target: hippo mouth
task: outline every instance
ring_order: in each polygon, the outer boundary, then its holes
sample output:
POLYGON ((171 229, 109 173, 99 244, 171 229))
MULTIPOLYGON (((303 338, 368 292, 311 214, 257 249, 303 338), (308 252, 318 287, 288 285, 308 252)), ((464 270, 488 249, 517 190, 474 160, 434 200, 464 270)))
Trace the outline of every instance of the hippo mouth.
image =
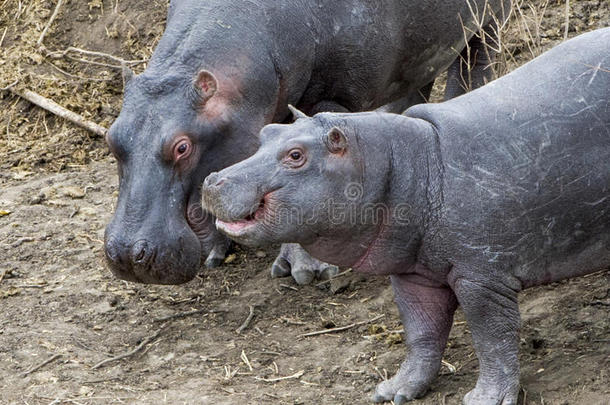
POLYGON ((265 216, 265 197, 260 201, 256 210, 245 217, 241 219, 233 221, 224 221, 220 219, 216 218, 216 226, 220 231, 233 238, 238 238, 243 236, 257 226, 265 216))

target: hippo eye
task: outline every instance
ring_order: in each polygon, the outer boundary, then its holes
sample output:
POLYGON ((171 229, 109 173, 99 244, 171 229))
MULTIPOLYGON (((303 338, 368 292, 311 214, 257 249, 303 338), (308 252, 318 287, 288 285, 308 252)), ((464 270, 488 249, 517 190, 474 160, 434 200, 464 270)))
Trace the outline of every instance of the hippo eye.
POLYGON ((192 145, 189 139, 182 139, 175 144, 173 156, 175 161, 186 158, 190 155, 192 149, 192 145))
POLYGON ((297 168, 302 166, 306 162, 305 156, 302 150, 298 149, 291 149, 286 155, 284 159, 284 164, 292 168, 297 168))

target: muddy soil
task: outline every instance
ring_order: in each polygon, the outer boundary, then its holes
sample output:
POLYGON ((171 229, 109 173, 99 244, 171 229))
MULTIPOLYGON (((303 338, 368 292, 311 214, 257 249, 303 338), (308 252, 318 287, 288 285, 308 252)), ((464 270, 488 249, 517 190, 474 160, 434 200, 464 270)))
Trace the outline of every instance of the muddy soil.
MULTIPOLYGON (((203 271, 193 282, 179 286, 146 286, 115 280, 105 268, 102 251, 103 230, 110 217, 117 194, 116 166, 100 138, 77 128, 7 92, 0 94, 0 404, 367 404, 376 384, 394 373, 405 355, 397 312, 387 278, 363 278, 350 272, 330 283, 301 287, 288 279, 270 280, 268 269, 277 250, 246 250, 238 248, 221 268, 203 271), (307 337, 306 333, 351 325, 343 331, 307 337), (102 363, 124 353, 131 355, 102 363)), ((131 61, 146 60, 163 30, 166 1, 65 1, 41 48, 35 45, 57 2, 4 0, 0 8, 0 88, 20 79, 16 88, 31 88, 96 122, 108 126, 120 110, 121 81, 118 69, 75 60, 82 59, 112 65, 113 59, 73 53, 55 58, 51 53, 71 46, 110 54, 131 61)), ((522 404, 610 404, 610 275, 607 271, 522 292, 520 299, 523 322, 521 338, 522 404)), ((510 69, 561 40, 564 34, 565 2, 525 1, 520 9, 523 15, 506 29, 502 59, 510 69)), ((463 315, 458 310, 439 378, 425 397, 413 404, 457 404, 476 381, 478 366, 463 315)), ((610 25, 610 1, 571 1, 569 36, 610 25)), ((146 64, 134 62, 133 67, 140 72, 146 64)))

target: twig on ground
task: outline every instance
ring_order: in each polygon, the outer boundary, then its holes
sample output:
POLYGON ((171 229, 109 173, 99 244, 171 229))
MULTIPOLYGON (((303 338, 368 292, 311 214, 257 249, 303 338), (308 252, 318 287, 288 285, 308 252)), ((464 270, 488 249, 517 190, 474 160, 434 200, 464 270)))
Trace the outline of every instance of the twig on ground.
POLYGON ((326 284, 331 282, 334 279, 342 276, 351 272, 354 269, 350 268, 349 269, 332 277, 327 280, 325 280, 316 284, 317 287, 319 287, 326 284))
POLYGON ((443 359, 441 360, 441 364, 446 366, 449 370, 451 373, 455 373, 457 369, 456 368, 456 367, 447 361, 443 359))
POLYGON ((108 378, 82 381, 79 383, 84 384, 97 384, 112 381, 119 380, 123 378, 121 377, 112 377, 108 378))
POLYGON ((30 288, 33 289, 39 289, 43 288, 48 287, 48 284, 25 284, 23 285, 16 285, 15 288, 19 288, 26 289, 30 288))
POLYGON ((20 81, 16 80, 14 82, 5 87, 1 88, 0 87, 0 91, 7 91, 11 89, 13 87, 18 84, 18 82, 20 81))
POLYGON ((170 320, 182 318, 210 311, 207 309, 198 309, 200 310, 195 310, 184 312, 174 314, 161 317, 153 319, 153 321, 158 322, 162 322, 170 320))
POLYGON ((393 330, 377 333, 376 333, 369 335, 364 335, 363 338, 368 338, 366 339, 372 338, 376 338, 393 334, 404 334, 404 330, 402 329, 396 329, 398 330, 393 330))
POLYGON ((564 37, 564 41, 568 39, 569 25, 570 4, 570 0, 566 0, 565 13, 565 20, 564 37))
POLYGON ((299 335, 297 336, 300 338, 313 336, 332 333, 343 331, 359 326, 374 322, 386 316, 383 314, 369 320, 353 323, 345 326, 328 329, 311 332, 299 335))
POLYGON ((1 283, 6 275, 9 271, 10 270, 6 269, 1 273, 3 274, 0 274, 0 283, 1 283))
POLYGON ((7 32, 8 28, 9 27, 5 27, 5 29, 4 29, 2 37, 0 39, 0 47, 2 47, 3 42, 7 32))
POLYGON ((304 370, 302 370, 292 375, 288 376, 273 378, 267 378, 255 377, 256 380, 267 382, 277 382, 290 379, 295 379, 299 378, 304 375, 304 370))
POLYGON ((47 56, 55 58, 66 56, 70 52, 80 53, 85 55, 102 57, 110 59, 122 65, 133 65, 147 62, 147 60, 125 60, 119 57, 109 54, 101 52, 87 50, 75 47, 69 47, 62 51, 58 51, 48 52, 47 56))
POLYGON ((253 370, 253 368, 244 350, 242 350, 240 358, 242 359, 242 360, 246 365, 250 371, 251 373, 253 370))
POLYGON ((58 0, 58 1, 53 13, 48 21, 39 38, 37 42, 37 45, 41 45, 46 34, 48 30, 54 21, 58 14, 60 8, 63 2, 63 0, 58 0))
POLYGON ((65 108, 53 101, 30 90, 24 90, 22 91, 11 88, 8 90, 18 96, 50 112, 98 135, 104 137, 107 131, 107 129, 93 122, 87 120, 82 116, 65 108))
POLYGON ((93 61, 91 61, 86 59, 73 57, 66 54, 66 58, 75 61, 83 63, 90 64, 97 66, 106 67, 117 69, 122 69, 122 65, 115 65, 104 63, 93 61))
POLYGON ((12 248, 16 248, 20 246, 25 243, 32 242, 35 240, 34 238, 30 237, 23 237, 15 241, 11 246, 12 248))
POLYGON ((27 371, 21 374, 22 377, 25 377, 37 371, 46 365, 59 358, 63 355, 60 354, 56 354, 39 364, 33 367, 27 371))
POLYGON ((250 311, 248 316, 242 325, 238 328, 236 330, 237 333, 240 334, 246 329, 252 320, 254 316, 254 307, 251 305, 249 305, 249 311, 250 311))
MULTIPOLYGON (((587 278, 597 276, 603 273, 608 272, 610 273, 610 271, 609 269, 605 269, 592 273, 591 273, 581 276, 581 278, 587 278)), ((599 69, 601 70, 610 73, 610 70, 599 69)), ((584 65, 587 66, 589 65, 584 65)), ((588 66, 591 67, 593 66, 588 66)))
POLYGON ((110 81, 113 79, 104 79, 106 78, 99 79, 101 78, 84 77, 72 74, 60 68, 54 64, 50 62, 47 61, 48 64, 55 69, 61 73, 71 78, 73 78, 80 81, 92 81, 99 82, 110 81))
POLYGON ((137 353, 141 350, 148 344, 155 340, 161 333, 162 329, 159 329, 156 333, 149 337, 143 340, 137 347, 130 351, 113 357, 102 361, 94 365, 91 369, 96 369, 101 367, 106 364, 111 362, 116 361, 132 356, 137 353))

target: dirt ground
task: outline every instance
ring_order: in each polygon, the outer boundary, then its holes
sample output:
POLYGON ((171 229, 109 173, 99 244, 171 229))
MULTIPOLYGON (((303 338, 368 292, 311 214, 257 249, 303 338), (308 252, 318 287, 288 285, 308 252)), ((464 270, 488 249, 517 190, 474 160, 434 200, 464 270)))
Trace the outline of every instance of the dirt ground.
MULTIPOLYGON (((104 265, 102 249, 103 230, 110 217, 117 194, 116 167, 101 138, 80 129, 3 90, 0 99, 0 404, 367 404, 376 384, 396 371, 405 354, 396 307, 387 278, 364 278, 350 273, 326 284, 300 287, 289 279, 270 280, 268 269, 277 251, 237 250, 221 268, 203 271, 193 282, 178 286, 150 286, 127 283, 113 278, 104 265), (302 334, 357 323, 352 327, 336 333, 307 337, 302 334), (133 355, 98 365, 102 361, 137 350, 133 355), (253 309, 253 318, 239 331, 253 309)), ((166 1, 66 0, 39 48, 36 43, 54 9, 56 1, 0 0, 0 88, 19 80, 14 89, 32 89, 107 127, 120 111, 122 84, 116 59, 75 52, 57 54, 71 46, 110 54, 128 61, 137 72, 142 70, 164 27, 166 1)), ((522 404, 610 404, 610 275, 607 271, 522 292, 520 297, 523 325, 521 338, 522 404)), ((505 32, 502 58, 510 69, 564 38, 565 1, 524 1, 505 32)), ((457 404, 476 381, 478 368, 464 316, 458 311, 439 378, 425 397, 413 404, 457 404)), ((610 0, 571 1, 568 36, 610 25, 610 0)))

